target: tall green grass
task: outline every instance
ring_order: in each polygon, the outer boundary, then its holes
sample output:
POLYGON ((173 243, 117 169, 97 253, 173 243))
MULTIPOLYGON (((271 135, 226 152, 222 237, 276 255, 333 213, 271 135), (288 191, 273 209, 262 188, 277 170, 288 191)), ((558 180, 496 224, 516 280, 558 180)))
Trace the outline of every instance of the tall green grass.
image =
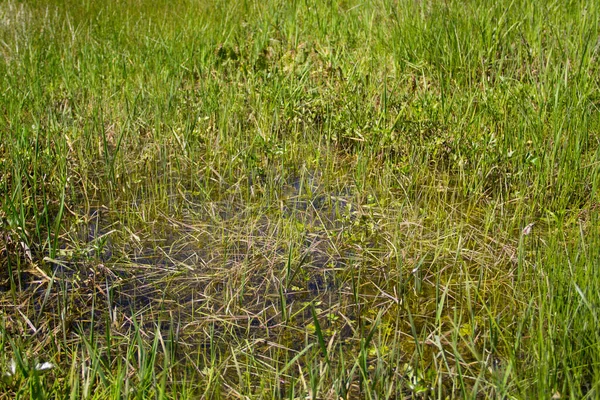
POLYGON ((208 1, 20 2, 0 1, 0 224, 1 388, 6 397, 133 398, 594 398, 598 396, 600 342, 598 320, 599 295, 600 125, 600 8, 595 2, 489 1, 208 1), (55 368, 41 372, 36 365, 50 361, 55 368))

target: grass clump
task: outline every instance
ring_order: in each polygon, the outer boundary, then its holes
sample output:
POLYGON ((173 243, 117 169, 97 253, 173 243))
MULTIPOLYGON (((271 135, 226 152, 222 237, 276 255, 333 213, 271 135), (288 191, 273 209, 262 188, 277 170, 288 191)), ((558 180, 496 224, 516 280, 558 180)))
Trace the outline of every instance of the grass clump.
POLYGON ((134 398, 596 398, 600 389, 598 305, 600 124, 598 116, 600 9, 595 3, 524 1, 493 5, 479 1, 278 2, 266 1, 9 2, 0 2, 0 218, 1 390, 7 397, 134 398))

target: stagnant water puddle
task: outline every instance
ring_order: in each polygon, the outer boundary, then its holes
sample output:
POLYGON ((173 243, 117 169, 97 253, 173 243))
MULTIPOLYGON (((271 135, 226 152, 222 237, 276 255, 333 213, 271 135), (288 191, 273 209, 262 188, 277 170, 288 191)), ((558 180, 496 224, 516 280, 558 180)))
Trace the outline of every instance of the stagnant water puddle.
MULTIPOLYGON (((436 282, 453 279, 437 273, 436 264, 449 265, 453 263, 428 252, 417 259, 391 258, 369 217, 361 214, 350 189, 333 193, 326 189, 316 173, 306 177, 294 177, 283 184, 270 202, 247 206, 236 197, 233 201, 207 201, 197 194, 180 190, 173 196, 174 212, 156 214, 150 219, 125 219, 119 210, 100 205, 83 211, 71 227, 72 241, 63 244, 55 259, 46 260, 50 282, 32 278, 33 306, 38 319, 32 322, 52 334, 101 336, 108 330, 123 337, 139 329, 149 340, 158 330, 163 337, 176 337, 180 357, 218 347, 224 352, 231 340, 257 339, 277 343, 298 352, 306 345, 306 337, 315 334, 314 313, 318 313, 322 334, 354 349, 376 323, 384 330, 401 330, 407 338, 431 327, 441 297, 436 282)), ((451 289, 444 307, 450 309, 463 300, 461 292, 451 289)), ((417 347, 414 338, 398 346, 407 358, 417 347)), ((433 354, 431 345, 424 349, 433 354)))
MULTIPOLYGON (((252 220, 252 228, 240 230, 253 216, 254 210, 226 202, 202 203, 192 195, 184 196, 184 218, 174 218, 164 215, 154 222, 151 229, 136 233, 124 226, 117 211, 101 205, 87 209, 73 225, 74 247, 62 246, 55 258, 45 260, 55 285, 50 291, 38 287, 37 294, 46 298, 39 307, 49 307, 48 293, 67 295, 74 300, 73 308, 78 310, 82 320, 93 318, 83 316, 95 301, 94 309, 99 313, 109 310, 112 319, 119 311, 128 319, 148 309, 164 312, 177 310, 179 316, 197 312, 199 304, 218 315, 222 307, 233 309, 227 302, 245 306, 237 308, 240 315, 247 317, 250 327, 272 326, 285 306, 281 302, 292 304, 317 300, 332 305, 338 303, 345 278, 338 276, 355 257, 353 249, 340 249, 334 238, 342 225, 340 216, 344 213, 350 215, 351 208, 347 193, 324 194, 315 174, 305 179, 294 177, 284 186, 278 211, 292 223, 305 227, 307 232, 299 242, 292 245, 277 239, 283 227, 272 225, 268 216, 252 220), (218 226, 211 225, 215 211, 223 222, 218 226), (290 253, 293 249, 296 265, 283 265, 291 262, 290 253), (239 292, 225 293, 233 287, 240 288, 239 292), (284 285, 279 281, 288 279, 284 285)), ((309 308, 295 316, 310 320, 309 308)), ((193 320, 179 323, 193 325, 193 320)), ((79 319, 74 312, 73 321, 79 319)))

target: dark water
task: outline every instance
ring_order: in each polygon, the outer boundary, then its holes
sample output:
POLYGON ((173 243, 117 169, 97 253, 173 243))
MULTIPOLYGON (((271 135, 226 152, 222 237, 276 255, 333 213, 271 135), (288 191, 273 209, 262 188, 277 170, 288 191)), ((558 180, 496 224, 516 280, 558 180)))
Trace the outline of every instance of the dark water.
MULTIPOLYGON (((178 340, 198 349, 211 347, 199 339, 209 324, 216 338, 234 335, 267 338, 271 335, 291 335, 288 344, 302 346, 303 327, 314 322, 309 303, 317 304, 323 315, 335 314, 340 306, 352 303, 351 274, 366 261, 355 248, 348 245, 344 232, 358 219, 350 188, 341 192, 333 191, 323 183, 317 173, 293 176, 278 187, 273 202, 247 205, 238 196, 230 200, 208 201, 200 195, 182 192, 173 195, 172 215, 158 215, 149 223, 127 224, 117 209, 98 206, 85 211, 74 228, 77 247, 70 247, 66 242, 56 260, 46 262, 55 281, 52 287, 40 286, 36 292, 36 309, 39 315, 69 315, 68 330, 102 336, 108 327, 122 333, 141 328, 151 336, 158 326, 165 336, 177 333, 178 340), (290 243, 279 239, 283 233, 282 222, 296 226, 299 236, 290 243), (289 325, 299 329, 293 334, 286 331, 289 325), (290 266, 287 257, 293 253, 290 266)), ((343 310, 348 320, 323 319, 321 328, 338 332, 339 337, 348 337, 354 332, 350 325, 358 318, 359 310, 350 307, 343 310)))

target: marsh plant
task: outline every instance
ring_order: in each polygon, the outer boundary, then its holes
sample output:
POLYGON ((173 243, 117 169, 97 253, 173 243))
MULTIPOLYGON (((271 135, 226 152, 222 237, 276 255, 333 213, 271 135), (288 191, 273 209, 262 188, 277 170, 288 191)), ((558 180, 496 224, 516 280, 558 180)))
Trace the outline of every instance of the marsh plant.
POLYGON ((511 2, 414 0, 248 1, 4 1, 0 5, 0 398, 156 398, 393 399, 500 398, 590 399, 600 397, 600 192, 600 2, 517 0, 511 2))

